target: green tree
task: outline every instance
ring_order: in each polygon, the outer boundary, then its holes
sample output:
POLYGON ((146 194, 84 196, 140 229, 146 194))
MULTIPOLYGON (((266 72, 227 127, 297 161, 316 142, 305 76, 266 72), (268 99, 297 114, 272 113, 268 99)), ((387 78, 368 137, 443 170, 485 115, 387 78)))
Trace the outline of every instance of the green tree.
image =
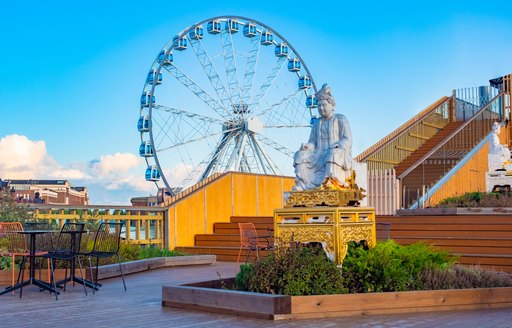
POLYGON ((11 194, 9 190, 0 190, 0 221, 18 221, 23 222, 34 219, 34 214, 27 205, 20 204, 16 203, 15 199, 11 194))

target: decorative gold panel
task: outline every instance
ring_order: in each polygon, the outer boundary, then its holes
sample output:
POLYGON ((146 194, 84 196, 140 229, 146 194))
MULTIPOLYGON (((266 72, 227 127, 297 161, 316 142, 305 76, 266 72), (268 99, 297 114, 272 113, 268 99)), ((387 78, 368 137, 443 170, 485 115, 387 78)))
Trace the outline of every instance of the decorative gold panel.
POLYGON ((318 242, 322 244, 328 256, 337 263, 340 267, 348 249, 347 243, 350 241, 358 241, 365 240, 370 247, 374 247, 376 243, 375 220, 375 212, 373 208, 344 207, 322 207, 300 208, 295 207, 278 209, 274 210, 274 227, 276 240, 303 242, 303 243, 318 242))

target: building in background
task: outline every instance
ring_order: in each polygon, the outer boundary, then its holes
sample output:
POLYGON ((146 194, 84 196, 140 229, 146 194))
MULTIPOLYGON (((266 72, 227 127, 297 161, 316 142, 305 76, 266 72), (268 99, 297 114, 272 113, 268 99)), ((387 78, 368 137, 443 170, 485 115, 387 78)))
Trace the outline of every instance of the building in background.
POLYGON ((68 180, 15 180, 5 179, 3 182, 3 188, 8 188, 17 202, 24 203, 36 203, 62 205, 88 205, 88 192, 86 187, 72 187, 68 180))

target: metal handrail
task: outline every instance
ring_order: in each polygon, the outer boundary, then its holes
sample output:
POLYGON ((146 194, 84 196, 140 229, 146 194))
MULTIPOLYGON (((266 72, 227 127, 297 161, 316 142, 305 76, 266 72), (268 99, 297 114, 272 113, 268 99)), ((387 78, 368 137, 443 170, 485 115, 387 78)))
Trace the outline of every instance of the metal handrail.
POLYGON ((412 128, 413 128, 415 124, 420 122, 426 117, 430 114, 436 111, 439 107, 443 106, 446 102, 451 100, 451 97, 445 97, 447 96, 441 98, 436 102, 431 105, 419 113, 385 137, 354 158, 358 161, 362 161, 385 146, 388 143, 401 136, 412 128))
POLYGON ((448 136, 438 144, 429 151, 417 161, 398 176, 399 179, 403 179, 406 176, 432 155, 440 149, 451 140, 461 131, 464 129, 476 119, 481 114, 494 104, 496 100, 502 97, 503 93, 500 93, 496 96, 488 103, 482 108, 472 117, 456 129, 448 136))

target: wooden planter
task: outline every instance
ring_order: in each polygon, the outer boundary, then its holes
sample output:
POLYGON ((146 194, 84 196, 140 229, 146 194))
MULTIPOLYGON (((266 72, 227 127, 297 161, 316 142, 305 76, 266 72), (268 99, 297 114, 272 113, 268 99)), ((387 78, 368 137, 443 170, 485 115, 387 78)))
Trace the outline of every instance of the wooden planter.
MULTIPOLYGON (((0 270, 0 286, 7 286, 11 284, 11 270, 0 270)), ((56 281, 64 279, 65 271, 64 269, 56 269, 55 272, 56 281)), ((41 277, 43 281, 49 281, 48 276, 47 270, 43 269, 41 273, 41 277)), ((24 279, 28 279, 29 277, 29 270, 27 269, 24 273, 24 279)), ((17 279, 18 274, 19 270, 15 270, 15 279, 17 279)), ((37 268, 36 273, 36 278, 39 278, 39 271, 37 268)), ((80 275, 79 270, 77 268, 76 273, 79 277, 80 275)), ((68 269, 68 276, 70 274, 68 269)))
MULTIPOLYGON (((216 262, 216 255, 191 255, 189 256, 159 257, 127 262, 122 263, 123 273, 128 274, 136 273, 154 269, 176 266, 193 265, 210 265, 216 262)), ((99 267, 98 279, 101 280, 116 277, 121 275, 118 264, 112 264, 99 267)), ((0 286, 11 284, 11 270, 0 270, 0 286)), ((65 271, 64 269, 57 269, 55 272, 56 279, 59 280, 63 279, 65 271)), ((83 268, 86 279, 90 279, 90 273, 89 268, 84 266, 83 268)), ((42 280, 47 281, 47 274, 46 270, 43 270, 42 275, 42 280)), ((25 269, 25 278, 28 279, 29 271, 25 269)), ((17 278, 18 270, 15 270, 15 279, 17 278)), ((75 273, 80 276, 78 268, 75 273)), ((97 269, 93 268, 93 275, 97 269)), ((38 278, 39 273, 35 272, 38 278)))
MULTIPOLYGON (((172 307, 261 318, 273 320, 337 317, 360 315, 406 313, 440 311, 467 310, 493 308, 512 307, 512 287, 500 288, 487 288, 452 290, 418 291, 335 295, 297 296, 274 295, 218 289, 220 281, 212 281, 195 284, 175 286, 164 286, 162 293, 162 305, 172 307)), ((226 285, 232 283, 232 280, 225 280, 226 285)))

